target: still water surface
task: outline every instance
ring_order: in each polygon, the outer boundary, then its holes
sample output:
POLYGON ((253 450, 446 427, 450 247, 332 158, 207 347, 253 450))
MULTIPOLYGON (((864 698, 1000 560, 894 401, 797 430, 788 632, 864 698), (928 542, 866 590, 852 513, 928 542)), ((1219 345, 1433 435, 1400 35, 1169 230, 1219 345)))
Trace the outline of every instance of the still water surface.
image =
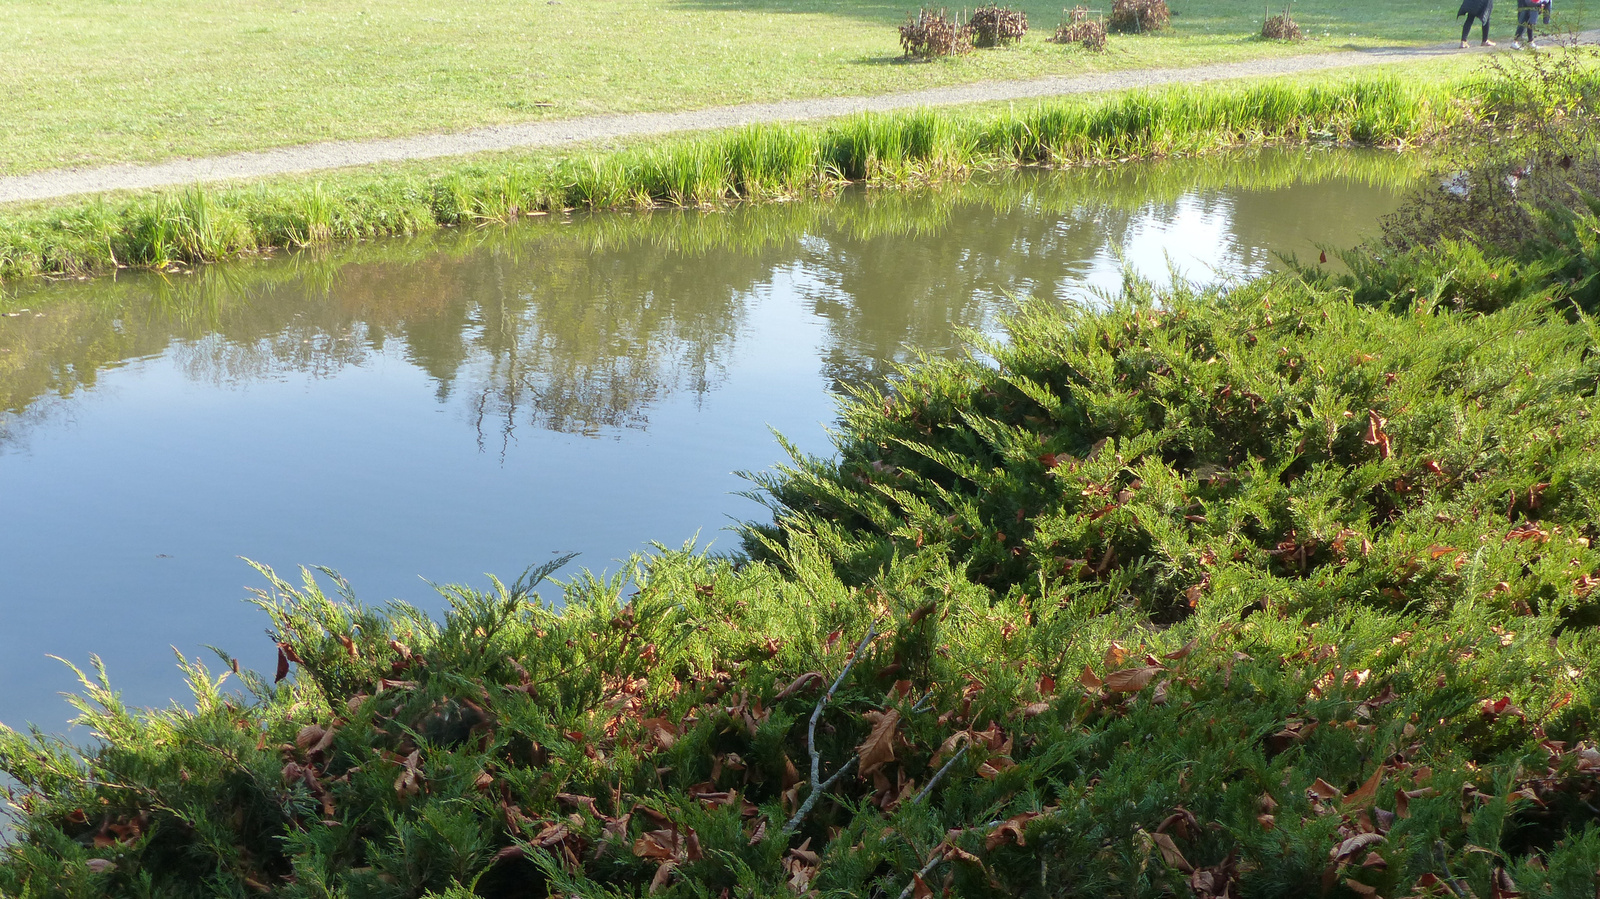
POLYGON ((1379 154, 1301 152, 1058 173, 1024 173, 937 192, 848 192, 836 201, 779 204, 714 213, 665 212, 562 217, 208 268, 194 275, 143 275, 37 287, 4 303, 27 314, 0 319, 0 721, 62 730, 70 712, 55 694, 75 684, 53 653, 82 664, 98 652, 130 703, 160 705, 183 692, 169 645, 193 657, 218 644, 258 669, 271 670, 264 616, 243 601, 260 580, 241 555, 289 572, 303 563, 337 568, 371 604, 397 597, 435 608, 428 581, 479 584, 572 551, 579 566, 608 571, 652 541, 736 550, 729 523, 761 514, 735 471, 767 468, 781 458, 772 429, 813 453, 827 453, 835 385, 884 377, 894 362, 959 352, 958 328, 989 331, 1021 295, 1083 302, 1120 288, 1124 263, 1159 282, 1174 268, 1200 282, 1264 272, 1280 254, 1357 244, 1416 177, 1415 161, 1379 154))

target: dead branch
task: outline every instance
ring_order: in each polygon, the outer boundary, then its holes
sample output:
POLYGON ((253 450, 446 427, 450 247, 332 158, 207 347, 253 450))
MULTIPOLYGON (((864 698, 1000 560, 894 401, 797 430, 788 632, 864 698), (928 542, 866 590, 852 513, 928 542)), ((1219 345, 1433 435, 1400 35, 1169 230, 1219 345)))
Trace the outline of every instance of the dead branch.
POLYGON ((1461 882, 1453 875, 1448 864, 1448 851, 1445 843, 1441 840, 1435 842, 1434 848, 1437 859, 1445 875, 1443 881, 1453 895, 1461 899, 1465 899, 1467 894, 1463 891, 1461 882))
POLYGON ((867 646, 876 636, 875 623, 870 625, 867 632, 837 678, 817 703, 811 716, 808 729, 808 748, 811 762, 810 781, 811 788, 805 800, 781 831, 786 835, 796 830, 817 800, 826 791, 859 760, 859 756, 854 756, 824 782, 820 774, 821 755, 816 746, 815 735, 816 728, 825 707, 840 687, 867 646))
POLYGON ((912 799, 913 805, 922 802, 932 791, 953 765, 966 754, 970 744, 964 744, 935 774, 920 792, 912 799))

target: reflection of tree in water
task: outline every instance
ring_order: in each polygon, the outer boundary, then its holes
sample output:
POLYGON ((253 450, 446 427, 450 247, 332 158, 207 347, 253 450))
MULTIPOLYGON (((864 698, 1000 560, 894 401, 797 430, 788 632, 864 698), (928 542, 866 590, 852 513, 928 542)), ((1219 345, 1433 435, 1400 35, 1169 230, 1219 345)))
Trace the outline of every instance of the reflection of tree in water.
POLYGON ((591 437, 613 429, 647 427, 648 409, 676 390, 703 395, 721 380, 750 292, 772 267, 771 251, 749 255, 721 249, 692 260, 666 249, 647 244, 595 253, 545 247, 534 264, 513 262, 504 254, 494 254, 479 268, 495 276, 474 289, 473 317, 466 327, 435 335, 440 343, 452 340, 465 349, 461 380, 471 384, 472 415, 482 441, 495 432, 504 445, 522 423, 591 437))
POLYGON ((1006 208, 960 196, 885 194, 872 195, 846 208, 819 231, 820 240, 804 262, 816 279, 807 296, 818 314, 829 322, 831 339, 824 352, 824 371, 835 385, 882 381, 896 363, 908 362, 914 352, 947 355, 960 351, 960 330, 991 331, 999 314, 1011 307, 1013 295, 1056 296, 1064 284, 1080 279, 1107 238, 1125 226, 1127 212, 1078 206, 1066 215, 1042 214, 1024 199, 1006 208), (906 231, 916 231, 916 240, 906 240, 906 231))
MULTIPOLYGON (((1214 158, 1008 177, 954 191, 865 193, 847 197, 812 233, 804 263, 812 280, 804 287, 815 311, 829 322, 830 340, 824 351, 824 371, 835 385, 880 381, 919 352, 946 356, 960 351, 960 330, 993 331, 997 316, 1025 296, 1071 301, 1090 300, 1084 279, 1098 257, 1116 257, 1141 226, 1165 226, 1186 211, 1222 229, 1199 256, 1230 258, 1242 271, 1261 271, 1289 238, 1348 246, 1361 239, 1421 171, 1415 160, 1387 156, 1352 156, 1297 151, 1221 160, 1214 158), (1293 185, 1292 202, 1281 191, 1293 185)), ((1188 267, 1191 277, 1211 274, 1188 267)))
POLYGON ((321 377, 367 363, 398 340, 398 352, 433 378, 440 402, 459 401, 484 446, 508 447, 519 426, 590 435, 648 426, 649 410, 677 391, 703 395, 722 380, 737 335, 760 288, 786 277, 826 326, 823 371, 835 385, 879 380, 913 352, 958 353, 957 329, 989 330, 1014 295, 1066 298, 1078 295, 1095 256, 1121 244, 1138 221, 1169 218, 1180 198, 1216 215, 1237 247, 1280 246, 1283 233, 1342 236, 1364 226, 1419 171, 1416 161, 1287 152, 1246 162, 1207 160, 1011 177, 928 191, 853 191, 836 201, 736 207, 722 213, 600 214, 500 228, 456 230, 250 263, 208 267, 184 279, 147 275, 47 287, 14 304, 49 310, 43 318, 0 319, 0 404, 19 433, 46 397, 66 398, 94 384, 101 369, 168 354, 195 380, 228 385, 298 373, 321 377), (1292 204, 1269 189, 1297 183, 1292 204))
POLYGON ((189 378, 222 386, 298 373, 324 378, 366 363, 398 340, 401 354, 435 379, 439 401, 461 400, 484 440, 510 441, 517 426, 531 426, 593 436, 612 429, 646 427, 649 408, 674 391, 708 392, 725 376, 726 361, 752 291, 788 253, 769 244, 749 253, 731 246, 708 246, 691 258, 666 241, 605 239, 599 251, 580 226, 552 226, 439 235, 434 242, 412 242, 393 259, 370 253, 323 260, 305 257, 205 269, 187 281, 144 276, 43 290, 29 300, 39 306, 51 293, 47 317, 0 329, 0 375, 6 408, 18 413, 43 396, 66 396, 94 385, 99 371, 138 358, 168 356, 189 378))

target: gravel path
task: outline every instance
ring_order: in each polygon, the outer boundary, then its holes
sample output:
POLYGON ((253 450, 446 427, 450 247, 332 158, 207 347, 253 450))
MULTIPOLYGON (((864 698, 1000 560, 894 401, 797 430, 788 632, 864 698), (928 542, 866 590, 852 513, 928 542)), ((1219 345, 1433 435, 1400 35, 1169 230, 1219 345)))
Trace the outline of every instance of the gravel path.
MULTIPOLYGON (((1431 47, 1350 51, 1180 68, 1136 70, 1018 81, 987 82, 868 97, 796 100, 688 111, 597 116, 477 129, 465 132, 364 141, 338 141, 146 165, 123 164, 91 168, 55 170, 0 178, 0 204, 116 190, 155 188, 343 168, 374 163, 463 155, 486 151, 560 146, 582 142, 734 127, 754 123, 813 120, 861 112, 1039 98, 1173 84, 1322 71, 1415 60, 1465 52, 1454 42, 1431 47)), ((1577 36, 1584 43, 1600 42, 1600 30, 1577 36)))

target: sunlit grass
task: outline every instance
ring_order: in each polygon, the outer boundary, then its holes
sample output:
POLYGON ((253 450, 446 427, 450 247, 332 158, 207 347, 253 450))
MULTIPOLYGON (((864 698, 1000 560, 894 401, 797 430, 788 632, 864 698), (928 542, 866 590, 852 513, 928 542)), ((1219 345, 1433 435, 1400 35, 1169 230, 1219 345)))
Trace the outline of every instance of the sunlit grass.
MULTIPOLYGON (((867 94, 985 80, 1217 62, 1396 44, 1436 43, 1453 37, 1455 6, 1443 0, 1300 2, 1293 11, 1311 37, 1300 45, 1259 40, 1262 7, 1225 0, 1174 0, 1171 31, 1152 36, 1114 36, 1103 55, 1043 42, 1062 15, 1059 3, 1023 2, 1033 29, 1020 45, 930 64, 900 64, 895 26, 916 4, 846 4, 830 0, 734 4, 703 0, 612 0, 606 3, 494 0, 449 6, 413 0, 320 0, 316 3, 263 4, 249 0, 115 0, 9 0, 0 6, 0 120, 7 128, 0 150, 0 174, 121 161, 146 161, 333 139, 373 138, 602 113, 691 108, 799 97, 867 94)), ((1583 0, 1573 0, 1560 11, 1572 24, 1581 20, 1583 0)))
POLYGON ((973 170, 1024 164, 1075 164, 1155 155, 1196 154, 1242 145, 1314 140, 1396 145, 1425 140, 1472 112, 1454 99, 1462 87, 1447 80, 1405 82, 1381 76, 1339 84, 1271 82, 1129 93, 1105 99, 1070 99, 960 111, 930 111, 856 116, 823 126, 762 126, 558 158, 515 153, 465 166, 404 167, 384 173, 269 182, 261 185, 41 206, 0 219, 0 276, 92 272, 118 265, 156 267, 207 262, 261 247, 301 247, 337 240, 417 233, 438 226, 509 220, 532 211, 662 205, 693 206, 826 189, 845 180, 902 184, 962 176, 973 170))

